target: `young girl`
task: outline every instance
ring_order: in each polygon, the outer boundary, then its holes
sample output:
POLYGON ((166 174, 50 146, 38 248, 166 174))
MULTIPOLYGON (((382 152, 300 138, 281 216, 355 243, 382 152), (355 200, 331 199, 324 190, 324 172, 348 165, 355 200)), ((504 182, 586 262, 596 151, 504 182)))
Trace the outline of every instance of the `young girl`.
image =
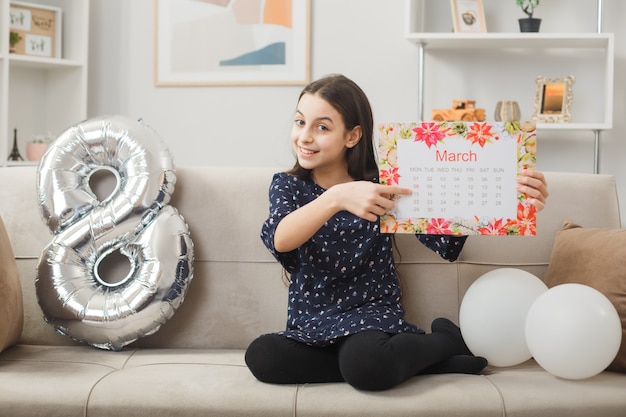
MULTIPOLYGON (((246 363, 257 379, 270 383, 310 383, 346 381, 359 390, 386 390, 415 375, 431 373, 480 373, 488 363, 484 358, 473 356, 463 341, 459 328, 449 320, 441 318, 434 321, 429 334, 405 320, 400 300, 400 287, 393 256, 391 235, 379 233, 379 217, 394 206, 389 194, 410 195, 410 189, 379 184, 372 137, 374 130, 372 112, 366 95, 352 80, 340 75, 331 75, 314 82, 303 89, 297 105, 291 139, 298 159, 289 172, 275 174, 269 191, 270 214, 262 228, 261 236, 264 244, 290 274, 287 329, 282 332, 263 335, 251 343, 246 353, 246 363)), ((519 178, 518 190, 528 194, 538 210, 542 209, 548 193, 543 175, 534 170, 519 178)), ((464 242, 464 237, 422 236, 421 241, 448 259, 455 259, 464 242)))

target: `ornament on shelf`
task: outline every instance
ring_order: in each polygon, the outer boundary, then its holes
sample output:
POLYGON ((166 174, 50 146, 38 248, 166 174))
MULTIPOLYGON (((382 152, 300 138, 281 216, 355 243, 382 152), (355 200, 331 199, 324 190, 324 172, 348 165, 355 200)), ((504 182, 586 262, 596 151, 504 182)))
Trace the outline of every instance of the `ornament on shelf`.
POLYGON ((524 18, 518 19, 519 22, 520 32, 539 32, 541 21, 541 19, 533 17, 535 8, 539 6, 541 0, 516 0, 516 3, 528 17, 524 18))
POLYGON ((9 161, 23 161, 23 158, 19 152, 19 150, 17 144, 17 129, 14 129, 14 136, 13 147, 11 152, 8 158, 9 161))
POLYGON ((495 121, 509 122, 514 121, 521 121, 521 113, 519 105, 517 101, 499 101, 496 106, 494 117, 495 121))
POLYGON ((475 108, 475 100, 453 100, 453 105, 451 109, 432 109, 431 116, 434 121, 485 121, 485 110, 483 109, 475 108))
POLYGON ((47 150, 52 139, 50 134, 45 135, 37 135, 33 137, 33 141, 26 144, 26 159, 30 161, 39 161, 43 155, 47 150))

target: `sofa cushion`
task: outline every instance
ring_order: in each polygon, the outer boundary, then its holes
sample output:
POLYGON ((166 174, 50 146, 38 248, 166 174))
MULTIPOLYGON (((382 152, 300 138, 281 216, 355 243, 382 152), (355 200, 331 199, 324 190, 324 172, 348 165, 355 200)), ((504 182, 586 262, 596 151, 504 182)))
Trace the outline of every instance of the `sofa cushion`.
POLYGON ((556 236, 549 266, 546 273, 545 282, 549 288, 564 283, 577 283, 590 286, 604 294, 614 305, 619 315, 622 325, 622 341, 620 349, 615 359, 607 369, 615 371, 626 372, 626 268, 623 263, 626 258, 626 229, 585 228, 567 220, 556 236))
MULTIPOLYGON (((121 370, 135 351, 112 352, 93 348, 89 346, 59 346, 25 345, 20 343, 0 355, 0 416, 52 416, 75 417, 93 416, 87 409, 93 388, 108 375, 121 370)), ((124 416, 123 412, 117 415, 112 412, 109 416, 124 416)), ((158 414, 143 414, 155 417, 158 414)))
POLYGON ((24 319, 22 295, 17 266, 9 239, 2 219, 0 217, 0 352, 17 342, 21 334, 24 319))

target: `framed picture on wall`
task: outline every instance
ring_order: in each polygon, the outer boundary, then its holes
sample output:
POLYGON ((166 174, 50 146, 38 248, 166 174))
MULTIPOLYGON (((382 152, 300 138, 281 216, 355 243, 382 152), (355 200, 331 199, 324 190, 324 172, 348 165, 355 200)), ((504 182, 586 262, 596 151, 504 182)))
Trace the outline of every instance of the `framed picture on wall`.
POLYGON ((228 0, 154 0, 155 10, 155 48, 154 83, 158 86, 239 85, 306 85, 310 78, 310 0, 274 0, 239 2, 228 0))
POLYGON ((570 109, 573 99, 572 87, 575 81, 575 77, 571 75, 560 78, 548 78, 541 76, 536 77, 536 91, 534 101, 534 112, 532 117, 533 121, 550 123, 557 122, 569 122, 571 118, 570 113, 570 109))
POLYGON ((21 2, 10 2, 9 17, 10 37, 9 41, 10 49, 10 53, 40 57, 57 58, 61 58, 61 46, 62 12, 61 8, 31 3, 21 2))
POLYGON ((483 4, 482 0, 451 0, 451 5, 453 17, 453 26, 454 32, 460 32, 481 33, 487 31, 486 26, 483 4))

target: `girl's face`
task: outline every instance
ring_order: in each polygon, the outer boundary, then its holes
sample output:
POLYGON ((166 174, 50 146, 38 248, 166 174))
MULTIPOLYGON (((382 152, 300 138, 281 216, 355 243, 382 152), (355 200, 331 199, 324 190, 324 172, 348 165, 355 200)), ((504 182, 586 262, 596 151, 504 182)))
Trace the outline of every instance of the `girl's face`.
POLYGON ((292 140, 299 164, 306 169, 324 171, 339 170, 343 173, 347 172, 345 155, 346 149, 354 147, 361 138, 361 129, 359 125, 350 131, 346 130, 343 118, 339 112, 325 100, 316 94, 307 94, 302 95, 298 103, 294 123, 292 129, 292 140))

